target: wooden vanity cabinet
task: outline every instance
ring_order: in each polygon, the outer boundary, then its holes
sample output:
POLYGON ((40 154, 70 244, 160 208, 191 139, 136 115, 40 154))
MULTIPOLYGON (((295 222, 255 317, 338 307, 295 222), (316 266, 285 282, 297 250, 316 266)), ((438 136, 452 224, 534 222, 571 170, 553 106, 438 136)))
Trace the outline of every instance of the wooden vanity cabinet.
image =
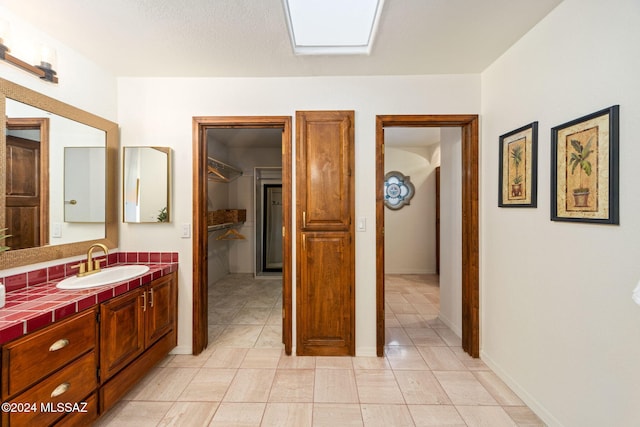
POLYGON ((154 281, 140 288, 102 304, 100 308, 100 378, 102 385, 100 395, 100 413, 106 411, 113 405, 177 344, 177 274, 173 272, 154 281))
POLYGON ((0 396, 2 402, 36 405, 17 412, 0 411, 0 427, 30 426, 88 426, 122 397, 177 345, 177 273, 173 272, 144 286, 3 345, 1 349, 1 367, 0 396), (69 404, 79 404, 66 413, 69 404))
POLYGON ((2 401, 17 405, 29 404, 29 407, 14 407, 19 411, 12 412, 2 411, 2 426, 42 425, 50 425, 65 417, 64 404, 71 403, 79 403, 78 409, 87 411, 68 414, 81 418, 86 425, 97 418, 97 406, 92 408, 82 403, 94 400, 98 386, 97 369, 97 332, 96 309, 90 309, 38 331, 6 344, 2 348, 2 401))

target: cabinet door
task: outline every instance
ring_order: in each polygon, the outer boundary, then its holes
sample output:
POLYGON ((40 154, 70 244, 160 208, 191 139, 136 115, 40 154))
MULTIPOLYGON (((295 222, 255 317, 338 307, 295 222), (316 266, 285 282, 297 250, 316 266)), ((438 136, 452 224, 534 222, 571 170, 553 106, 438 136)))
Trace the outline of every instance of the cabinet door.
POLYGON ((353 166, 353 111, 319 111, 317 112, 297 112, 297 148, 298 152, 297 169, 297 199, 302 225, 305 231, 327 231, 334 230, 349 231, 354 205, 352 194, 353 182, 352 170, 353 166))
POLYGON ((155 281, 150 284, 147 292, 148 296, 146 335, 146 340, 145 347, 149 346, 174 328, 176 320, 176 296, 177 292, 176 279, 176 273, 172 273, 155 281))
POLYGON ((296 116, 297 126, 297 254, 297 355, 355 355, 354 246, 353 232, 354 196, 354 180, 352 171, 354 166, 354 152, 353 111, 322 111, 318 112, 298 112, 296 116))
POLYGON ((353 326, 354 322, 353 273, 351 237, 345 232, 309 232, 303 234, 300 269, 300 280, 298 291, 301 296, 298 300, 299 321, 297 326, 299 331, 297 346, 305 355, 353 355, 353 326))
POLYGON ((144 331, 145 322, 144 317, 146 308, 146 288, 142 288, 113 299, 101 305, 100 363, 101 381, 103 382, 124 367, 136 357, 144 351, 145 338, 144 331))

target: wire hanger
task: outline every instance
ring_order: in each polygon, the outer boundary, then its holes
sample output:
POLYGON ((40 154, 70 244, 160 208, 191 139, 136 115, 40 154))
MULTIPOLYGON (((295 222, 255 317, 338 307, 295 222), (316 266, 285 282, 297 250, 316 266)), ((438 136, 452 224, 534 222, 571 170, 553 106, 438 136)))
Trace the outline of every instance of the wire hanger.
POLYGON ((224 233, 217 237, 216 240, 241 240, 246 239, 246 237, 233 228, 230 228, 224 233))

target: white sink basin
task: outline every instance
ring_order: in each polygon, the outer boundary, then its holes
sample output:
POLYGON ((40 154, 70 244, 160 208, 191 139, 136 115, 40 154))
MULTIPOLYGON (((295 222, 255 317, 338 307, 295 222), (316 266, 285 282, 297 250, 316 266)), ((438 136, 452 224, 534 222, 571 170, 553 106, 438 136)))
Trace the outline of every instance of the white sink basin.
POLYGON ((150 268, 145 265, 127 265, 123 266, 119 266, 102 269, 100 272, 82 277, 73 276, 64 279, 55 286, 60 289, 83 289, 101 286, 115 283, 127 280, 136 276, 146 273, 150 268))

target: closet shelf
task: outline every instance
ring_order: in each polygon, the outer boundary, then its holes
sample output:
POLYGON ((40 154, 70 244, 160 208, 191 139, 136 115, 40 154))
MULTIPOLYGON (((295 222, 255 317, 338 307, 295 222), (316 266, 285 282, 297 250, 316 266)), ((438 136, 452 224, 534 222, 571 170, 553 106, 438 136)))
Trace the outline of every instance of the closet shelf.
POLYGON ((208 232, 212 232, 222 230, 224 230, 239 226, 243 224, 243 222, 237 222, 233 223, 229 222, 230 223, 226 223, 211 225, 207 227, 208 231, 208 232))
POLYGON ((223 182, 227 183, 232 181, 243 175, 241 170, 234 167, 211 157, 207 157, 207 168, 208 180, 211 181, 223 182))

